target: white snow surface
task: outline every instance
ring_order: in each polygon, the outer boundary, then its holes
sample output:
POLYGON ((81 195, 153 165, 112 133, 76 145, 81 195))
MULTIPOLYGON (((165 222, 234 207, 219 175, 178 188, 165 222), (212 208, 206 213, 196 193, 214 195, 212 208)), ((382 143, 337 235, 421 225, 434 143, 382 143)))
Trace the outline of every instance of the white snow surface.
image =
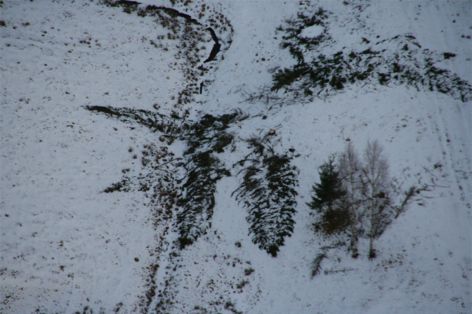
POLYGON ((300 33, 300 37, 307 38, 315 38, 319 36, 323 33, 324 29, 324 28, 318 25, 313 25, 303 29, 300 33))
MULTIPOLYGON (((330 98, 279 106, 270 98, 248 103, 251 94, 271 84, 271 69, 295 64, 288 51, 280 49, 275 29, 286 19, 297 16, 299 1, 269 0, 233 1, 197 0, 185 6, 178 1, 174 6, 197 18, 202 4, 228 18, 234 30, 231 47, 220 54, 206 78, 209 83, 188 107, 194 117, 205 113, 220 114, 238 108, 252 117, 231 128, 240 140, 276 130, 279 148, 294 148, 299 155, 293 162, 300 169, 295 230, 275 259, 257 247, 249 237, 245 211, 231 195, 241 181, 236 175, 219 181, 211 231, 181 253, 181 261, 173 270, 173 313, 232 313, 232 309, 247 313, 472 313, 472 111, 470 102, 465 103, 445 95, 400 85, 365 87, 353 84, 330 98), (422 204, 415 203, 393 223, 377 242, 378 257, 370 262, 364 253, 356 260, 341 250, 325 264, 320 275, 310 278, 310 266, 323 243, 313 233, 309 206, 312 185, 318 180, 317 170, 330 154, 341 151, 348 139, 360 150, 374 138, 383 144, 390 163, 390 174, 405 181, 405 187, 414 182, 416 174, 432 168, 437 187, 426 194, 422 204), (251 275, 243 274, 247 268, 255 269, 251 275)), ((153 263, 157 229, 151 222, 151 211, 142 192, 102 193, 103 189, 120 180, 123 169, 140 167, 132 155, 146 144, 158 142, 156 134, 138 125, 132 126, 84 110, 85 105, 107 105, 151 110, 157 102, 166 114, 173 109, 175 99, 183 86, 182 59, 176 59, 177 42, 165 39, 159 49, 148 42, 166 31, 149 17, 144 18, 89 0, 65 1, 37 0, 31 1, 3 1, 0 18, 7 24, 0 28, 1 113, 0 122, 0 313, 74 313, 87 307, 95 312, 140 313, 140 301, 146 290, 147 267, 153 263)), ((457 55, 440 65, 472 83, 472 1, 398 1, 311 1, 312 7, 322 7, 337 15, 329 30, 338 48, 356 45, 366 36, 388 38, 399 34, 412 33, 425 48, 440 52, 452 52, 457 55)), ((220 158, 231 166, 247 153, 245 144, 239 144, 234 152, 224 152, 220 158)), ((158 290, 163 288, 164 266, 156 274, 158 290)), ((171 2, 147 0, 142 3, 171 6, 171 2)), ((149 312, 158 313, 156 295, 149 312)), ((317 36, 318 27, 303 36, 317 36)), ((178 143, 171 147, 177 152, 182 150, 178 143)), ((162 256, 159 262, 165 265, 167 256, 162 256)), ((368 244, 361 242, 362 253, 368 244)))

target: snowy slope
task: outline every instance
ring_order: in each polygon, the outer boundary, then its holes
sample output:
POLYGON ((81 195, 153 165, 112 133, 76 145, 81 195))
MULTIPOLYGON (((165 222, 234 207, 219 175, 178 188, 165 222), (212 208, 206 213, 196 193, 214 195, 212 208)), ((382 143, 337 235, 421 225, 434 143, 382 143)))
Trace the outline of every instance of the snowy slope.
MULTIPOLYGON (((269 93, 274 69, 292 66, 296 63, 288 51, 280 48, 281 35, 275 29, 300 11, 311 15, 319 6, 330 12, 326 28, 331 37, 321 52, 327 54, 346 49, 362 49, 362 37, 374 41, 411 33, 423 48, 438 54, 451 51, 456 57, 442 60, 439 66, 472 83, 472 3, 468 1, 272 1, 141 1, 145 4, 170 6, 195 18, 207 28, 226 18, 232 28, 215 28, 223 46, 215 61, 203 63, 213 44, 209 35, 203 33, 197 66, 190 65, 189 57, 183 53, 182 40, 168 38, 171 32, 151 16, 142 17, 95 1, 37 1, 5 1, 1 10, 1 72, 0 281, 0 313, 71 313, 79 311, 135 313, 471 313, 472 225, 472 104, 446 94, 400 84, 353 84, 326 97, 294 100, 282 91, 269 93), (84 106, 108 106, 159 111, 164 114, 188 111, 192 120, 209 113, 219 115, 238 108, 249 117, 230 126, 228 132, 235 136, 233 147, 217 156, 232 173, 217 182, 214 211, 209 232, 182 250, 170 244, 177 238, 174 218, 155 221, 156 206, 145 192, 102 193, 104 189, 121 179, 123 174, 151 171, 140 164, 144 145, 166 146, 180 158, 187 143, 177 140, 171 144, 158 140, 161 134, 134 123, 126 123, 87 111, 84 106), (433 179, 435 184, 385 231, 377 243, 378 257, 368 261, 366 241, 360 243, 361 256, 356 260, 343 250, 334 251, 318 276, 310 278, 310 266, 325 243, 313 233, 309 206, 312 183, 318 180, 317 170, 330 154, 341 151, 349 140, 361 151, 369 139, 381 142, 390 162, 390 174, 408 185, 433 179), (294 231, 275 258, 256 246, 248 233, 247 210, 231 195, 242 181, 237 164, 249 151, 246 139, 270 133, 275 147, 280 153, 294 147, 296 155, 292 162, 300 170, 294 231), (195 83, 203 82, 202 93, 194 92, 188 105, 176 103, 196 68, 202 69, 195 83)), ((303 34, 319 35, 321 29, 311 29, 303 34)))
POLYGON ((157 101, 164 103, 177 94, 182 76, 180 72, 169 67, 170 60, 175 59, 171 40, 167 44, 171 49, 157 53, 149 41, 161 32, 155 23, 130 16, 91 2, 14 1, 3 4, 2 17, 8 25, 2 28, 1 78, 2 86, 1 132, 2 136, 1 171, 1 285, 2 313, 27 313, 39 308, 44 311, 73 312, 89 305, 95 309, 103 307, 108 310, 123 302, 128 309, 133 309, 138 298, 144 291, 144 269, 149 258, 149 247, 153 248, 154 234, 150 221, 150 212, 141 193, 130 193, 124 198, 116 194, 103 194, 102 190, 120 178, 121 170, 132 166, 135 161, 132 157, 144 144, 156 140, 147 130, 124 128, 119 122, 100 119, 84 110, 83 106, 93 104, 108 104, 149 108, 157 101))

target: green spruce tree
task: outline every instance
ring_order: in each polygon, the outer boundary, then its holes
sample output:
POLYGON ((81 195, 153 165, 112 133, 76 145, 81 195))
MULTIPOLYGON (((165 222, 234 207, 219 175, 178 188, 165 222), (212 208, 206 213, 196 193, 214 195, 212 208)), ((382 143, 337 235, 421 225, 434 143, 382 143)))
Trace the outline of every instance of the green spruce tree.
POLYGON ((313 192, 312 201, 306 205, 310 206, 309 207, 321 213, 327 211, 333 210, 336 202, 343 196, 346 194, 342 186, 342 182, 339 176, 335 162, 335 156, 330 156, 327 162, 321 165, 319 169, 320 183, 316 183, 313 187, 313 192))
POLYGON ((315 231, 328 235, 336 234, 345 231, 349 224, 349 214, 340 203, 346 192, 343 187, 335 161, 335 156, 330 156, 328 160, 320 166, 319 170, 320 182, 314 185, 312 199, 307 205, 318 213, 315 223, 314 222, 315 231))

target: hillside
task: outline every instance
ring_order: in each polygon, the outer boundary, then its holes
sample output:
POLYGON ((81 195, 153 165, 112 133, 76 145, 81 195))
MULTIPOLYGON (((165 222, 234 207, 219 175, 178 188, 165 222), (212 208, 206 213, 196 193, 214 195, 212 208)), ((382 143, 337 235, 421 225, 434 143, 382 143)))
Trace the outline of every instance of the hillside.
POLYGON ((1 81, 0 148, 0 313, 472 313, 472 237, 472 1, 285 0, 229 1, 206 0, 76 1, 36 0, 32 1, 0 1, 0 65, 1 81), (320 167, 332 157, 341 174, 343 153, 351 144, 362 163, 358 182, 364 182, 369 164, 363 150, 377 140, 388 168, 383 189, 367 199, 367 182, 356 190, 342 177, 343 194, 359 200, 346 205, 347 197, 334 201, 348 209, 349 221, 331 233, 319 222, 323 214, 309 207, 314 197, 312 187, 322 180, 320 167))

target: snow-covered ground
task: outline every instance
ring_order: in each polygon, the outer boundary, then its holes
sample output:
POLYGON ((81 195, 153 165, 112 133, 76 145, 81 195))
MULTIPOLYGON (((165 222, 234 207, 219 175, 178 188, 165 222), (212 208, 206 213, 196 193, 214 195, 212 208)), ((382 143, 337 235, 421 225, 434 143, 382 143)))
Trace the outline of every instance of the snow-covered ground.
POLYGON ((154 233, 150 222, 150 211, 144 204, 142 193, 129 193, 125 196, 100 192, 121 177, 121 170, 133 166, 133 154, 141 149, 143 144, 155 141, 154 135, 140 128, 132 130, 115 121, 101 119, 84 110, 85 105, 107 104, 151 109, 154 103, 164 103, 177 94, 182 75, 168 65, 174 57, 173 41, 168 41, 169 51, 157 50, 148 41, 159 35, 160 29, 154 21, 140 19, 88 1, 77 2, 59 1, 11 1, 3 3, 2 16, 7 25, 1 28, 1 142, 1 283, 2 313, 27 313, 36 310, 72 313, 88 305, 96 310, 102 307, 109 310, 122 301, 131 310, 139 295, 143 293, 143 271, 149 257, 148 247, 153 247, 154 233))
MULTIPOLYGON (((231 46, 224 48, 199 80, 205 82, 201 94, 196 94, 186 108, 194 118, 207 113, 222 114, 238 108, 250 116, 229 129, 237 138, 234 150, 218 156, 229 168, 248 153, 244 139, 273 132, 277 150, 295 149, 298 155, 292 162, 300 171, 294 231, 275 259, 252 243, 248 233, 247 212, 231 195, 242 179, 236 172, 218 182, 211 230, 173 258, 173 252, 158 251, 163 255, 155 257, 155 248, 164 245, 160 236, 165 225, 153 225, 153 209, 143 192, 109 193, 101 192, 122 177, 122 171, 139 171, 141 150, 145 144, 159 143, 159 135, 137 124, 126 124, 84 110, 87 104, 152 110, 156 103, 166 115, 173 109, 180 92, 184 89, 188 66, 179 41, 168 37, 169 31, 149 16, 143 17, 92 1, 3 1, 0 20, 6 21, 0 29, 0 81, 2 89, 0 123, 0 313, 69 313, 86 310, 126 313, 141 312, 210 313, 471 313, 472 239, 472 102, 463 102, 448 95, 401 85, 354 84, 327 98, 288 103, 282 91, 254 100, 251 96, 271 86, 273 68, 291 66, 296 61, 281 47, 277 27, 303 10, 309 15, 319 6, 331 13, 328 26, 331 38, 324 52, 358 48, 363 38, 379 40, 409 33, 424 47, 437 53, 450 52, 456 54, 439 65, 472 83, 472 3, 468 1, 285 1, 281 0, 203 1, 142 1, 147 4, 173 6, 209 26, 215 12, 223 15, 232 25, 231 46), (391 174, 408 184, 416 184, 417 174, 424 180, 434 179, 435 186, 400 216, 377 242, 378 257, 370 262, 365 254, 367 243, 360 242, 361 256, 355 260, 340 249, 323 265, 321 274, 311 279, 309 267, 323 244, 311 230, 312 218, 308 207, 313 183, 318 179, 317 169, 331 154, 341 151, 349 140, 361 151, 369 140, 377 139, 384 146, 391 174), (149 289, 149 267, 157 261, 161 265, 154 276, 157 292, 166 290, 173 304, 160 310, 158 293, 146 307, 142 301, 149 289)), ((315 37, 325 30, 314 26, 303 33, 303 37, 315 37)), ((178 141, 169 147, 177 153, 183 150, 178 141)), ((202 53, 209 53, 210 40, 204 41, 202 53)), ((229 36, 220 29, 218 36, 229 36)))

